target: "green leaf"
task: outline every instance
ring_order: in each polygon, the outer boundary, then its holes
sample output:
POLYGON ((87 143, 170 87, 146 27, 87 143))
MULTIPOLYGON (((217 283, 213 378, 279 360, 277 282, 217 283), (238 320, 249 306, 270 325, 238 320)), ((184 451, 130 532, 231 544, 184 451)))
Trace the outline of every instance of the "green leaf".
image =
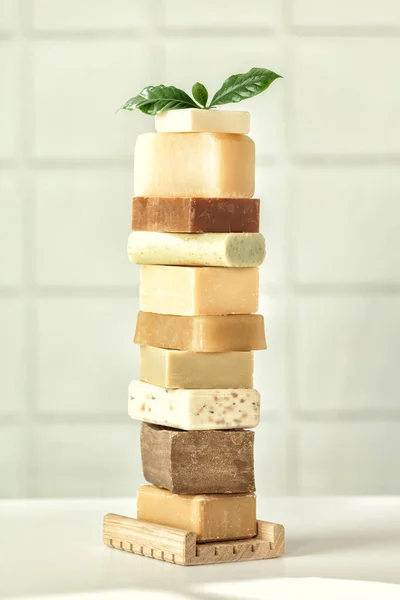
POLYGON ((208 97, 208 92, 206 88, 203 84, 197 82, 193 85, 192 89, 192 93, 195 100, 204 108, 205 108, 207 103, 208 97))
POLYGON ((146 87, 136 96, 127 101, 122 108, 128 110, 132 110, 136 108, 149 115, 154 115, 160 112, 185 108, 198 108, 198 106, 188 94, 182 90, 173 86, 168 86, 160 85, 158 86, 150 86, 146 87))
POLYGON ((271 84, 274 81, 281 76, 267 69, 259 68, 253 68, 246 73, 234 75, 225 80, 221 87, 215 94, 210 103, 209 107, 230 103, 236 103, 246 99, 250 98, 259 94, 266 90, 271 84))
POLYGON ((126 101, 122 107, 118 110, 125 110, 132 111, 136 108, 137 108, 138 104, 145 99, 141 94, 138 95, 133 97, 126 101))

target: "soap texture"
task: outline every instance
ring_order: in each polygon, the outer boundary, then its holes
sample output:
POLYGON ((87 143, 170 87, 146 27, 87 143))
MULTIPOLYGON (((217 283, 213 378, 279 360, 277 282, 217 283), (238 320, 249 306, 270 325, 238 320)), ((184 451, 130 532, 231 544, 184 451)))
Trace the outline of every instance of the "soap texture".
POLYGON ((220 232, 259 232, 260 200, 251 198, 241 198, 237 199, 223 198, 173 197, 175 198, 136 197, 132 198, 132 230, 185 233, 220 232))
POLYGON ((196 542, 204 542, 250 538, 255 536, 257 532, 256 515, 256 497, 254 493, 247 494, 178 495, 163 489, 145 485, 140 487, 137 494, 137 518, 143 520, 196 533, 196 542))
POLYGON ((140 286, 140 309, 147 312, 175 315, 213 315, 246 314, 255 313, 258 309, 259 274, 257 268, 192 267, 145 265, 141 267, 140 286))
POLYGON ((255 165, 255 149, 253 140, 243 134, 208 133, 146 133, 138 136, 135 148, 134 171, 134 196, 174 197, 179 196, 189 197, 250 198, 254 196, 255 165))
POLYGON ((142 423, 141 436, 141 449, 143 473, 146 480, 154 485, 179 494, 218 493, 232 493, 251 492, 255 490, 254 475, 254 432, 247 430, 207 430, 181 431, 147 423, 142 423))
POLYGON ((155 116, 155 127, 157 132, 213 132, 237 134, 247 134, 250 130, 250 113, 245 111, 214 110, 194 109, 184 109, 161 112, 155 116))
POLYGON ((256 267, 261 265, 265 257, 265 239, 261 233, 215 233, 193 234, 180 234, 140 231, 134 231, 128 237, 128 252, 131 262, 139 264, 200 266, 233 267, 256 267))
POLYGON ((188 430, 231 429, 252 428, 258 425, 260 418, 260 395, 255 389, 176 389, 160 387, 141 381, 131 381, 129 388, 128 413, 131 418, 151 423, 174 428, 188 430))
POLYGON ((258 314, 254 315, 196 316, 186 316, 164 315, 139 311, 137 319, 134 342, 141 345, 148 345, 157 347, 196 352, 222 352, 259 350, 266 348, 263 316, 258 314))
POLYGON ((142 381, 167 388, 252 388, 253 384, 254 356, 252 352, 218 352, 214 353, 173 350, 148 346, 140 346, 140 377, 142 381))

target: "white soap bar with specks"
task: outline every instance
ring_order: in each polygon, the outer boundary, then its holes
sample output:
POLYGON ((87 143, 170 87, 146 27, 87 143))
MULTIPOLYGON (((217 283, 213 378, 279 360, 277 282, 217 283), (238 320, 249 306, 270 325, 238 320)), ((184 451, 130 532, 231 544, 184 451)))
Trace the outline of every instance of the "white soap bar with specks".
POLYGON ((130 383, 129 390, 128 412, 130 417, 134 419, 174 428, 186 430, 192 430, 252 428, 258 426, 260 419, 260 395, 255 389, 175 389, 159 387, 145 382, 135 380, 130 383))
POLYGON ((135 147, 134 170, 134 195, 141 197, 163 197, 252 198, 254 194, 255 178, 255 145, 251 138, 244 135, 220 133, 147 133, 138 136, 135 147))
POLYGON ((128 241, 128 252, 131 262, 138 264, 203 266, 236 267, 256 267, 261 265, 265 257, 265 239, 261 233, 216 233, 194 234, 178 234, 142 231, 135 231, 130 234, 128 241))
POLYGON ((215 110, 196 109, 188 108, 187 109, 173 110, 159 113, 155 117, 155 127, 157 132, 209 132, 239 134, 247 134, 250 130, 250 113, 245 111, 215 110))

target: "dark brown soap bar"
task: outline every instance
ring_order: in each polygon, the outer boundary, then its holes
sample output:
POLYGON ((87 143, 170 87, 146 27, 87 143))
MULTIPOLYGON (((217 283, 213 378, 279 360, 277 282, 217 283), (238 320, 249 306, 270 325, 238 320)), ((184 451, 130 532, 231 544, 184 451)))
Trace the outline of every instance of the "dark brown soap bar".
POLYGON ((258 314, 218 315, 204 315, 186 316, 168 315, 139 311, 137 319, 134 342, 144 346, 153 346, 161 348, 199 352, 215 352, 248 351, 265 349, 266 345, 263 316, 258 314))
POLYGON ((148 482, 177 494, 232 493, 254 492, 255 488, 254 475, 254 432, 247 430, 212 430, 182 431, 143 422, 141 432, 141 452, 144 477, 148 482))
POLYGON ((167 198, 145 197, 133 197, 132 202, 132 230, 183 233, 220 232, 259 232, 259 221, 260 203, 259 199, 247 198, 232 199, 228 198, 203 198, 183 197, 167 198))

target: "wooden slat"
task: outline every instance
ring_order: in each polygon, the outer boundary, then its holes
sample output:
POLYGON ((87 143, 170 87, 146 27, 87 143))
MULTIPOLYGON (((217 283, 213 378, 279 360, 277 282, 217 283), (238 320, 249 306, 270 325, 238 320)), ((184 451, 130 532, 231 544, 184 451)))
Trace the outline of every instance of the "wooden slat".
POLYGON ((196 537, 194 533, 118 515, 109 514, 104 517, 103 532, 103 541, 108 546, 164 561, 184 565, 199 565, 256 560, 280 557, 284 552, 284 529, 282 525, 261 521, 257 521, 258 532, 256 537, 250 539, 220 542, 202 543, 196 544, 196 537))
POLYGON ((103 540, 106 545, 115 548, 130 551, 134 553, 161 559, 162 553, 164 553, 164 560, 181 564, 185 564, 195 556, 196 537, 195 533, 159 525, 115 514, 108 514, 104 516, 103 527, 103 540))

